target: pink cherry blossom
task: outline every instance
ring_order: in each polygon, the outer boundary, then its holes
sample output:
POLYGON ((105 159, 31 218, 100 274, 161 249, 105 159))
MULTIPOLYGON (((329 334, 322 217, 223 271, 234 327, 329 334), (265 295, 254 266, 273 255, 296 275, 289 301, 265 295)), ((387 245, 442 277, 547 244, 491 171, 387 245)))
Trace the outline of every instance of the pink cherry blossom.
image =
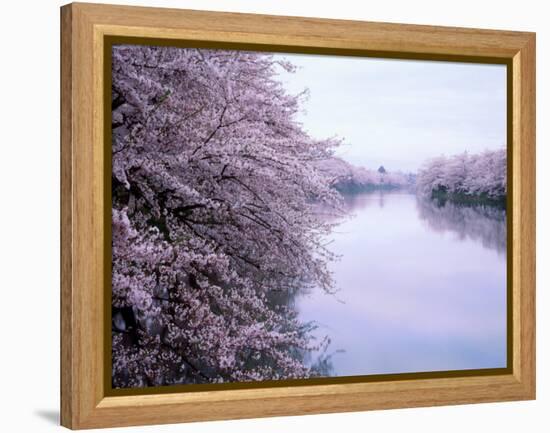
POLYGON ((299 322, 292 300, 299 292, 316 286, 330 293, 334 285, 326 264, 335 258, 324 246, 323 239, 333 225, 323 220, 314 212, 319 203, 340 214, 341 205, 338 193, 330 187, 331 179, 318 169, 318 162, 331 157, 338 140, 318 140, 309 136, 294 118, 306 93, 289 95, 277 79, 278 70, 292 71, 292 66, 263 53, 121 45, 113 47, 112 83, 112 261, 112 298, 113 312, 112 367, 113 387, 136 387, 191 383, 211 383, 309 377, 319 374, 304 361, 306 353, 327 343, 311 338, 311 324, 299 322))
POLYGON ((418 173, 417 182, 417 190, 421 195, 430 196, 435 192, 443 192, 450 195, 457 194, 464 196, 476 197, 480 196, 500 200, 506 198, 507 188, 507 167, 506 148, 471 155, 466 152, 449 157, 441 156, 427 161, 418 173))

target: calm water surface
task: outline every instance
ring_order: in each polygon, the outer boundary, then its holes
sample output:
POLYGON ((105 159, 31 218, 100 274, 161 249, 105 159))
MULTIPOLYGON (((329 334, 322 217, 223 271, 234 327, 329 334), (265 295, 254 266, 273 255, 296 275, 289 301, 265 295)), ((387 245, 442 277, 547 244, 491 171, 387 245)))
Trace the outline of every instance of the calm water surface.
POLYGON ((350 214, 335 230, 330 249, 342 257, 331 265, 339 291, 333 296, 316 290, 299 298, 297 304, 302 320, 315 322, 318 326, 316 337, 330 336, 331 342, 326 354, 330 355, 333 367, 331 374, 337 376, 506 367, 506 227, 504 211, 488 207, 463 207, 450 204, 439 206, 432 202, 419 201, 415 195, 401 192, 389 193, 376 192, 345 197, 350 214))

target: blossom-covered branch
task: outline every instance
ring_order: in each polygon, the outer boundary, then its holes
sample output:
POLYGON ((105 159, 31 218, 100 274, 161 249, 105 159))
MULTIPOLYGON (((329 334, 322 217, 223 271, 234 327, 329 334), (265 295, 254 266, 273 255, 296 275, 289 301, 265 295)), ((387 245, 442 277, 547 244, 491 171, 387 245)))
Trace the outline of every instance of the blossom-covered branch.
POLYGON ((316 168, 315 161, 330 157, 338 141, 311 139, 294 119, 303 95, 288 95, 276 78, 279 67, 292 72, 292 66, 261 53, 121 45, 113 47, 112 113, 113 133, 112 219, 113 225, 113 386, 120 387, 307 377, 317 373, 302 362, 303 354, 325 343, 311 340, 308 324, 299 323, 296 312, 279 299, 293 297, 298 291, 314 286, 333 291, 333 282, 326 265, 333 257, 321 241, 332 227, 313 212, 318 202, 339 212, 339 196, 330 186, 330 180, 316 168))

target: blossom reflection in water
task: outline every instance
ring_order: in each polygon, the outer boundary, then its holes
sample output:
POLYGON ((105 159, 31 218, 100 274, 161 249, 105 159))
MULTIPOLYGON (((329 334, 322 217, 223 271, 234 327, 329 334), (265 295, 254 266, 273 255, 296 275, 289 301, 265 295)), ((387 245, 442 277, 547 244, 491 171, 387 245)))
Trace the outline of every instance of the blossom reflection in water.
POLYGON ((315 332, 318 337, 328 336, 332 341, 327 353, 332 353, 333 375, 341 376, 506 367, 506 216, 504 210, 487 207, 465 207, 448 203, 439 206, 436 202, 418 200, 414 194, 402 192, 375 192, 345 196, 345 203, 351 215, 336 228, 331 238, 333 250, 342 257, 331 268, 340 291, 334 296, 315 291, 301 297, 298 302, 301 320, 315 322, 319 326, 315 332))

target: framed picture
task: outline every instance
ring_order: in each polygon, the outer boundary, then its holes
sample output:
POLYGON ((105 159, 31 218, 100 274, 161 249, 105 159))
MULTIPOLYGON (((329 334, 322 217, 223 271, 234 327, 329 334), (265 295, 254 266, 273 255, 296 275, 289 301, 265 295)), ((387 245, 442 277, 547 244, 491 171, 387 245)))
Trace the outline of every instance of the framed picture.
POLYGON ((61 423, 70 429, 531 399, 535 398, 535 35, 531 33, 71 3, 61 8, 61 195, 61 370, 61 423))

